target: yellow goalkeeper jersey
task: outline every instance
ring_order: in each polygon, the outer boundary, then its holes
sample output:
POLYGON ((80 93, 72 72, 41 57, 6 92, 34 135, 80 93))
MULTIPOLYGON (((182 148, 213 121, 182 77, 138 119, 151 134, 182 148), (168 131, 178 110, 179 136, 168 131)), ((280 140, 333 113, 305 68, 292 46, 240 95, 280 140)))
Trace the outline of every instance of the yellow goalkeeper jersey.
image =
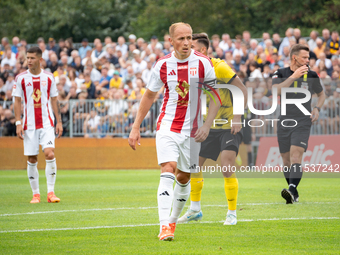
MULTIPOLYGON (((231 129, 231 124, 230 122, 233 118, 233 102, 232 95, 228 89, 219 89, 220 99, 221 97, 222 104, 215 118, 216 119, 221 119, 228 120, 228 123, 224 124, 217 124, 212 126, 211 129, 231 129)), ((218 84, 230 84, 236 75, 226 62, 220 59, 216 58, 212 58, 211 60, 213 64, 218 84)), ((210 98, 207 94, 207 113, 210 100, 210 98)), ((206 118, 204 115, 204 122, 206 118)))

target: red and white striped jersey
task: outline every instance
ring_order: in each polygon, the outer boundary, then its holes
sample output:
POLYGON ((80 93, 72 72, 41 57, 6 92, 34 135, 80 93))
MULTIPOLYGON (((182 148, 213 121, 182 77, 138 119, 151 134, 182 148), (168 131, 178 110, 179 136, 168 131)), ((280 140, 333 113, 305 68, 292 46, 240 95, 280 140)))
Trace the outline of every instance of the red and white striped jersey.
POLYGON ((24 111, 23 126, 24 130, 32 130, 44 128, 54 126, 54 116, 52 110, 50 101, 50 97, 54 97, 58 96, 56 85, 53 74, 42 70, 39 75, 33 75, 28 70, 16 76, 16 82, 13 88, 12 97, 20 97, 24 99, 24 111))
POLYGON ((153 68, 150 77, 147 87, 151 91, 156 92, 160 90, 163 85, 165 85, 163 102, 160 110, 160 114, 157 121, 157 130, 167 130, 193 137, 193 135, 199 127, 203 124, 203 120, 201 110, 201 102, 200 98, 202 90, 197 88, 199 84, 190 84, 190 81, 195 83, 199 80, 205 79, 216 80, 213 64, 208 57, 196 51, 191 50, 191 54, 187 59, 181 60, 177 59, 173 52, 164 57, 159 59, 153 68))

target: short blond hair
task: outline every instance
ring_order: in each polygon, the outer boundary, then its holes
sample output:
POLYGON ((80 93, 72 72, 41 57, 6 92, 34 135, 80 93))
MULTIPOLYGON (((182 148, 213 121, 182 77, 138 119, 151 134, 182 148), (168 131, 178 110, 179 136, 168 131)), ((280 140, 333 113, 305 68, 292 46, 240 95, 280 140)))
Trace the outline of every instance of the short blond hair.
POLYGON ((189 25, 191 24, 180 22, 178 22, 173 24, 169 27, 169 31, 170 37, 173 37, 173 35, 176 29, 177 28, 182 25, 184 25, 188 27, 192 30, 191 26, 189 25))

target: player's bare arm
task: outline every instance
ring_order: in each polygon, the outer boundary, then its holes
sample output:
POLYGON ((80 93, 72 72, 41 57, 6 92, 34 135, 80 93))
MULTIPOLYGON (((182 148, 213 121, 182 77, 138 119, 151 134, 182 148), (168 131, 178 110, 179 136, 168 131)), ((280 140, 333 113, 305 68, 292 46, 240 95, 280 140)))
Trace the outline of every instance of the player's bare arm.
MULTIPOLYGON (((231 85, 233 85, 239 88, 242 92, 244 96, 244 107, 248 106, 247 105, 247 90, 245 86, 242 82, 237 76, 231 83, 231 85)), ((231 128, 231 134, 237 135, 236 134, 241 131, 242 126, 241 121, 241 116, 243 115, 234 115, 233 120, 233 124, 231 128)))
POLYGON ((312 122, 314 122, 318 120, 319 114, 319 109, 323 106, 325 99, 325 95, 324 91, 321 91, 321 92, 317 94, 318 98, 318 101, 316 105, 312 111, 310 118, 312 119, 312 122))
POLYGON ((217 94, 213 93, 213 96, 215 100, 210 100, 209 105, 207 116, 206 120, 202 127, 201 127, 196 131, 195 136, 195 141, 198 142, 202 142, 208 137, 210 129, 217 114, 220 107, 220 102, 217 95, 218 93, 218 89, 216 89, 217 93, 217 94), (215 103, 216 101, 216 105, 215 103))
POLYGON ((136 118, 132 127, 129 137, 128 141, 130 146, 133 150, 136 150, 136 141, 139 146, 140 144, 140 126, 145 117, 152 105, 154 101, 154 99, 157 93, 147 89, 142 98, 137 113, 136 118))
POLYGON ((62 134, 63 130, 61 116, 60 107, 59 103, 57 99, 57 97, 51 97, 51 103, 54 114, 56 118, 57 123, 56 126, 56 134, 58 135, 57 138, 60 138, 62 134))
MULTIPOLYGON (((21 122, 21 98, 19 97, 15 97, 14 108, 15 117, 16 123, 21 122)), ((16 125, 16 133, 19 138, 19 139, 23 140, 24 134, 23 127, 22 123, 16 125)))

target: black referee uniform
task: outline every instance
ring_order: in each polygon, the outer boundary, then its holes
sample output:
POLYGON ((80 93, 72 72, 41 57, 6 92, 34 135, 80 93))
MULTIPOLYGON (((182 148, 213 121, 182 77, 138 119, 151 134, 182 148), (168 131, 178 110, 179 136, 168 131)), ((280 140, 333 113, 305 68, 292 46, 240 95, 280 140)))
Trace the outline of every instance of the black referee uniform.
MULTIPOLYGON (((280 153, 285 153, 290 151, 291 145, 302 147, 306 151, 308 146, 308 142, 312 123, 310 115, 306 116, 295 104, 287 104, 286 109, 286 115, 280 115, 278 125, 277 134, 280 153), (281 121, 286 119, 292 119, 296 121, 284 121, 285 126, 281 125, 281 121), (293 126, 297 123, 296 127, 288 127, 293 126)), ((293 81, 290 87, 308 89, 312 95, 314 93, 319 93, 323 91, 318 75, 313 71, 308 71, 308 73, 293 81)), ((298 194, 296 189, 302 177, 302 171, 301 164, 293 164, 290 169, 285 169, 284 174, 289 187, 289 191, 293 194, 295 198, 298 198, 298 194)), ((274 73, 272 83, 273 85, 282 83, 294 73, 289 67, 278 70, 274 73)), ((297 92, 295 93, 287 93, 286 98, 289 99, 298 99, 305 98, 305 94, 297 92)), ((311 105, 311 99, 302 105, 310 112, 312 112, 311 105)))

